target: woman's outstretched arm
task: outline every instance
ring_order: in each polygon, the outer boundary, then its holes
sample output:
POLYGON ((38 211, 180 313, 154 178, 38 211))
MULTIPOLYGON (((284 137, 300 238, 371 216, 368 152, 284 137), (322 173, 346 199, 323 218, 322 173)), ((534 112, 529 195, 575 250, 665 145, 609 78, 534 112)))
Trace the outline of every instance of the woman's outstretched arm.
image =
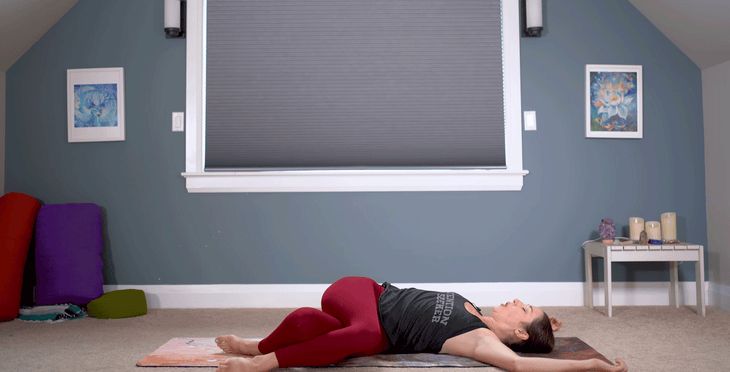
POLYGON ((544 371, 564 372, 577 371, 625 372, 628 370, 624 362, 619 359, 615 360, 617 365, 613 366, 599 359, 581 360, 583 361, 572 360, 556 359, 537 357, 523 357, 518 355, 508 347, 501 342, 493 333, 489 332, 477 342, 475 346, 471 346, 472 350, 464 349, 457 347, 449 352, 458 355, 467 357, 492 365, 499 367, 511 372, 544 371))

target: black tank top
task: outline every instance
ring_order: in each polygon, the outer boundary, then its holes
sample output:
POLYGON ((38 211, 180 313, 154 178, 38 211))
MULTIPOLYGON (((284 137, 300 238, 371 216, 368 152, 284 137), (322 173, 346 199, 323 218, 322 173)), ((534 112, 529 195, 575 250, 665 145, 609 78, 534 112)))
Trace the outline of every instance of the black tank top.
POLYGON ((440 292, 428 291, 412 288, 400 289, 386 282, 382 285, 386 290, 379 296, 378 309, 380 321, 386 333, 389 343, 388 353, 439 353, 445 341, 451 338, 478 328, 489 328, 481 320, 466 310, 464 303, 469 302, 481 314, 481 310, 460 295, 453 292, 440 292))

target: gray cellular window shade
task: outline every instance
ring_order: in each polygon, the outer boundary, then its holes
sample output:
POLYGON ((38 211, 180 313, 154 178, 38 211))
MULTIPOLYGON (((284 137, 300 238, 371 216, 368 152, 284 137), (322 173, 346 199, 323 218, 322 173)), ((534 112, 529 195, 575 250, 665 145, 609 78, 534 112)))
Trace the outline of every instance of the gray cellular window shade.
POLYGON ((205 170, 240 169, 337 169, 505 167, 505 145, 500 0, 207 0, 205 170))

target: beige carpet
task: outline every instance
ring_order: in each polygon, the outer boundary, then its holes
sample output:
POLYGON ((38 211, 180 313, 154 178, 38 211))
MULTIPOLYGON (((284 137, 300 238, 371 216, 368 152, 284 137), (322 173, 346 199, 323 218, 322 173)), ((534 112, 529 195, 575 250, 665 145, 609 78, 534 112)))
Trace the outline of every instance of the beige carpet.
MULTIPOLYGON (((89 371, 125 371, 146 372, 150 370, 134 366, 137 362, 174 337, 210 337, 231 333, 244 337, 265 337, 293 309, 150 309, 148 314, 140 317, 114 320, 87 318, 65 321, 57 324, 23 322, 18 320, 0 323, 0 372, 43 371, 66 372, 89 371)), ((565 325, 558 335, 562 337, 579 337, 609 359, 623 358, 631 371, 730 371, 730 313, 709 307, 705 318, 697 316, 693 307, 672 308, 668 307, 614 307, 614 318, 607 318, 602 312, 581 307, 545 307, 546 312, 563 320, 565 325)), ((154 372, 175 371, 180 372, 180 368, 158 367, 154 372)), ((353 368, 359 372, 381 371, 385 368, 353 368)), ((213 371, 213 368, 185 368, 185 371, 213 371)), ((432 368, 427 371, 446 370, 463 372, 463 369, 432 368)), ((469 368, 470 372, 486 371, 490 368, 469 368)), ((397 372, 406 372, 412 369, 398 368, 397 372)), ((424 372, 416 367, 413 372, 424 372)), ((329 368, 335 372, 342 368, 329 368)), ((355 372, 351 367, 346 372, 355 372)))

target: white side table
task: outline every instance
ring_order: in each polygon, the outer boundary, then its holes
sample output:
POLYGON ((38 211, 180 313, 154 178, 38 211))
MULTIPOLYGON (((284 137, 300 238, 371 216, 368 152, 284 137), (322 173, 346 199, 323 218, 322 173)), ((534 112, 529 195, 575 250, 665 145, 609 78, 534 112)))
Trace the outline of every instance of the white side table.
POLYGON ((592 257, 604 257, 604 279, 606 287, 605 291, 607 311, 607 316, 612 318, 612 294, 611 263, 616 262, 670 262, 670 307, 673 302, 675 307, 679 307, 678 261, 694 261, 695 265, 697 293, 697 313, 702 316, 706 315, 704 296, 704 246, 684 243, 668 245, 617 245, 594 242, 589 242, 584 245, 585 255, 585 269, 586 281, 585 296, 586 306, 593 309, 592 257))

